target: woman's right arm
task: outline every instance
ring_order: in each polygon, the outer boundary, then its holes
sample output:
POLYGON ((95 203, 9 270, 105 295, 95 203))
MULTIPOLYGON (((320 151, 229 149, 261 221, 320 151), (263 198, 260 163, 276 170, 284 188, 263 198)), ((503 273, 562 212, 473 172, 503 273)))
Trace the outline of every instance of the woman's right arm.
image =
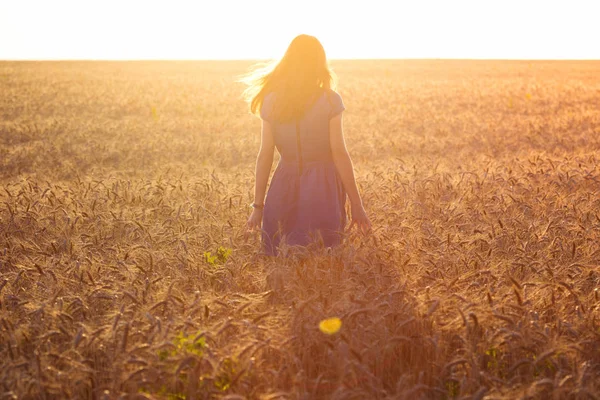
POLYGON ((344 187, 347 193, 351 203, 352 221, 350 228, 355 224, 365 233, 370 230, 371 225, 364 209, 359 191, 355 179, 352 161, 346 147, 343 133, 342 122, 342 112, 330 119, 330 142, 333 160, 340 176, 344 187))
POLYGON ((264 201, 268 180, 272 166, 274 155, 274 143, 272 131, 270 123, 262 119, 261 138, 261 146, 256 160, 255 175, 256 179, 254 195, 254 202, 258 204, 264 204, 264 201))
MULTIPOLYGON (((273 161, 275 144, 274 143, 272 129, 270 123, 262 119, 261 138, 261 143, 259 152, 256 160, 255 173, 254 204, 264 204, 267 185, 273 161)), ((249 229, 260 228, 262 219, 262 209, 255 207, 247 223, 249 229)))

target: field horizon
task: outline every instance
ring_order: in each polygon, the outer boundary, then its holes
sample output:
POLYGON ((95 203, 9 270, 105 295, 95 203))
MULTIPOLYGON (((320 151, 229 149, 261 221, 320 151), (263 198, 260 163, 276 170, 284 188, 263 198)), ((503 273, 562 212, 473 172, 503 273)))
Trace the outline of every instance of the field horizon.
MULTIPOLYGON (((67 63, 78 62, 104 63, 119 62, 150 62, 157 63, 184 62, 188 63, 221 62, 225 63, 230 62, 238 62, 251 64, 258 62, 272 61, 274 58, 135 58, 131 59, 121 58, 13 58, 15 59, 6 58, 0 59, 0 63, 52 62, 63 62, 67 63)), ((554 63, 571 62, 585 63, 587 62, 596 63, 600 62, 600 58, 481 58, 475 57, 471 58, 467 57, 385 57, 375 58, 371 57, 359 58, 334 58, 328 57, 329 63, 348 62, 375 61, 375 62, 412 61, 420 62, 427 61, 488 62, 550 62, 554 63)))
POLYGON ((421 399, 595 399, 600 391, 600 81, 600 61, 536 60, 363 59, 331 61, 345 106, 344 131, 365 206, 373 224, 373 235, 364 237, 352 231, 338 248, 327 250, 315 243, 304 250, 284 249, 288 257, 267 258, 259 255, 259 237, 244 230, 252 195, 260 123, 240 97, 244 86, 236 81, 254 63, 248 60, 154 61, 0 61, 0 392, 3 398, 276 399, 326 398, 421 399), (319 330, 319 321, 340 317, 341 329, 331 335, 319 330))

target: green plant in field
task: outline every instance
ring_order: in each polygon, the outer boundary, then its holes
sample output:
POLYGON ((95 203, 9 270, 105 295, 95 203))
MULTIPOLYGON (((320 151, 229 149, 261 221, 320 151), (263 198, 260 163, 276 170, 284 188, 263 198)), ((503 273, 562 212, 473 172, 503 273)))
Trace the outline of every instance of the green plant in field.
POLYGON ((182 393, 173 393, 169 392, 167 387, 168 386, 164 385, 162 385, 158 394, 165 397, 169 400, 185 400, 186 396, 182 393))
POLYGON ((185 335, 182 331, 175 337, 174 343, 177 347, 176 351, 180 353, 183 352, 199 356, 203 356, 203 352, 206 347, 206 340, 204 336, 197 338, 195 336, 185 335))
MULTIPOLYGON (((229 389, 233 383, 239 368, 238 367, 239 363, 236 358, 232 357, 226 357, 222 362, 220 366, 219 371, 217 375, 214 379, 213 384, 215 388, 221 391, 225 391, 229 389)), ((200 382, 204 384, 206 383, 205 379, 209 376, 204 376, 200 378, 200 382)))
POLYGON ((185 400, 186 398, 186 396, 184 394, 180 393, 168 393, 167 395, 167 399, 170 400, 185 400))
POLYGON ((493 372, 502 378, 505 378, 507 374, 507 368, 506 361, 502 357, 502 350, 496 347, 491 347, 485 351, 485 365, 487 369, 493 372))
POLYGON ((460 391, 460 383, 457 381, 453 379, 446 381, 446 384, 447 394, 449 398, 455 398, 459 395, 460 391))
POLYGON ((487 367, 489 369, 497 369, 498 367, 498 359, 499 351, 497 348, 491 347, 490 349, 486 350, 485 354, 488 356, 487 367))
POLYGON ((170 356, 174 356, 182 353, 195 355, 199 357, 202 357, 204 350, 207 346, 205 337, 203 335, 196 339, 196 335, 187 335, 182 332, 179 332, 173 341, 175 348, 171 350, 161 350, 158 354, 160 360, 162 361, 166 359, 170 356))
POLYGON ((233 249, 227 247, 219 246, 215 255, 208 251, 204 252, 204 258, 207 263, 212 266, 220 265, 225 263, 231 254, 233 249))
POLYGON ((158 121, 159 117, 158 115, 157 108, 153 106, 152 108, 151 106, 151 112, 152 118, 156 121, 158 121))
MULTIPOLYGON (((198 357, 202 357, 207 346, 206 339, 204 336, 196 334, 186 334, 183 332, 179 332, 172 341, 174 348, 167 350, 161 350, 158 354, 160 360, 163 361, 173 356, 183 355, 185 356, 194 355, 198 357)), ((186 398, 184 394, 180 393, 174 393, 170 392, 166 385, 162 385, 158 393, 159 395, 170 400, 182 400, 186 398)), ((187 377, 185 374, 180 378, 187 382, 187 377)))

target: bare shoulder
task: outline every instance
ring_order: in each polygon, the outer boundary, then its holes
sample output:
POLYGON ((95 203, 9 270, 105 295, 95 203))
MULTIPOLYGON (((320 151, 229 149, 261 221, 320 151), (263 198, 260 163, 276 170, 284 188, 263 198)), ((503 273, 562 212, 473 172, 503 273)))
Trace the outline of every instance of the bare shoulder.
POLYGON ((345 110, 345 106, 342 99, 341 95, 336 91, 332 89, 328 89, 327 94, 327 98, 330 108, 329 117, 330 119, 340 114, 345 110))
POLYGON ((273 91, 266 93, 263 99, 263 105, 271 106, 274 101, 275 97, 275 92, 271 92, 273 91))
POLYGON ((260 110, 260 116, 264 121, 271 122, 272 112, 273 112, 274 100, 275 93, 273 92, 269 92, 264 96, 260 110))
POLYGON ((330 102, 332 102, 341 101, 342 99, 340 93, 333 89, 327 89, 326 92, 326 96, 330 102))

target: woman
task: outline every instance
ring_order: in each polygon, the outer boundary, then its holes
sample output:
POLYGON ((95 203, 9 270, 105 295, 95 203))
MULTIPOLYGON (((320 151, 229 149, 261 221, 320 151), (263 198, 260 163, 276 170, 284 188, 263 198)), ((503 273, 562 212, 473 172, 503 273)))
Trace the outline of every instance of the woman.
POLYGON ((263 251, 269 255, 276 255, 279 244, 283 241, 289 245, 305 245, 320 236, 325 246, 334 246, 340 243, 346 222, 345 203, 347 194, 351 203, 352 221, 350 228, 355 224, 365 233, 370 230, 371 224, 365 212, 355 180, 352 162, 346 148, 342 128, 342 112, 345 108, 340 95, 333 90, 334 76, 328 65, 324 49, 315 36, 299 35, 291 43, 282 59, 271 67, 253 74, 244 79, 249 86, 244 93, 249 101, 252 113, 259 113, 262 120, 261 144, 256 163, 253 210, 247 222, 249 230, 262 229, 263 251), (264 203, 265 192, 272 164, 275 146, 281 155, 264 203))

